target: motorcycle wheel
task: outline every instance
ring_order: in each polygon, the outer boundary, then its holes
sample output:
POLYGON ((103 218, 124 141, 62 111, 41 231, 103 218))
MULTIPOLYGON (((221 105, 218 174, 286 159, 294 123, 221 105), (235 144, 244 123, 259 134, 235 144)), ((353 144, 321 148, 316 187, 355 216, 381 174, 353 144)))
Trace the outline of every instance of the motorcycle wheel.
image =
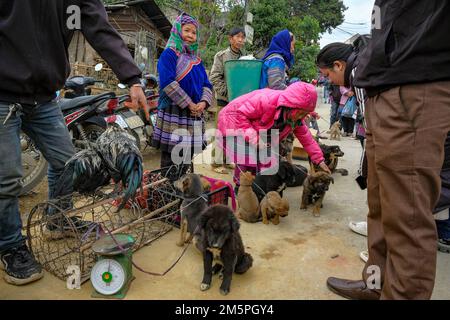
POLYGON ((40 184, 44 178, 47 174, 48 163, 47 162, 40 151, 36 148, 30 138, 22 132, 21 134, 22 156, 22 160, 23 176, 21 180, 22 184, 21 196, 27 194, 40 184))

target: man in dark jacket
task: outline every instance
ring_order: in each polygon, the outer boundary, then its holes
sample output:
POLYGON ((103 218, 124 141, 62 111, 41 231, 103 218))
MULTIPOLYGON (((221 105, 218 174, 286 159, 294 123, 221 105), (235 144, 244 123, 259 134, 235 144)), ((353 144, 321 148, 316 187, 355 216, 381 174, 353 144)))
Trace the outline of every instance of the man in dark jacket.
MULTIPOLYGON (((70 68, 67 48, 76 29, 80 29, 88 41, 109 64, 122 83, 128 84, 134 107, 142 106, 146 107, 146 100, 140 82, 141 72, 134 62, 121 37, 108 22, 105 8, 100 0, 35 0, 31 1, 0 1, 0 154, 2 158, 0 165, 0 265, 5 271, 5 281, 19 286, 39 279, 43 276, 42 268, 30 253, 21 232, 22 225, 18 204, 18 196, 21 190, 21 178, 22 174, 20 136, 21 129, 32 139, 49 163, 48 177, 50 198, 70 194, 72 190, 71 181, 66 181, 60 193, 55 194, 55 186, 67 160, 75 153, 61 111, 55 103, 55 92, 63 87, 64 83, 70 72, 70 68)), ((74 225, 80 225, 83 221, 73 218, 74 225)))
POLYGON ((448 42, 450 2, 438 0, 423 1, 407 0, 376 0, 373 19, 372 40, 361 54, 353 85, 366 89, 368 97, 366 104, 367 137, 366 148, 368 163, 368 237, 369 259, 363 271, 363 280, 357 281, 329 278, 327 284, 335 292, 350 299, 429 299, 432 294, 435 280, 437 243, 436 226, 432 212, 438 201, 441 186, 440 173, 444 157, 444 143, 450 128, 450 42, 448 42))

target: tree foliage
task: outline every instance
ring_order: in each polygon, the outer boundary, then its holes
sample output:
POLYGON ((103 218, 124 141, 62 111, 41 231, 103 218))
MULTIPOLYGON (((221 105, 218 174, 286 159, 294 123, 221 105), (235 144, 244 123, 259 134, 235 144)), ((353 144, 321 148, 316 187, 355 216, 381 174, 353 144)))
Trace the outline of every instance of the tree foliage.
POLYGON ((255 39, 253 48, 255 52, 260 52, 259 57, 264 49, 268 47, 273 36, 278 32, 284 29, 290 30, 295 36, 296 40, 295 63, 290 72, 290 77, 298 77, 305 80, 311 80, 317 75, 317 69, 315 65, 315 57, 319 51, 318 42, 322 29, 319 22, 314 16, 303 13, 302 15, 295 14, 292 8, 289 4, 291 0, 279 0, 275 1, 267 0, 258 0, 253 5, 251 10, 254 16, 255 39))
POLYGON ((347 8, 344 4, 342 0, 288 0, 288 4, 292 15, 300 17, 310 16, 316 19, 319 23, 321 34, 327 31, 330 32, 334 28, 344 22, 344 13, 347 8))
MULTIPOLYGON (((268 46, 273 36, 278 32, 284 29, 289 29, 296 37, 295 65, 290 69, 290 75, 306 80, 312 80, 318 73, 315 64, 315 58, 319 50, 318 42, 320 38, 320 34, 331 30, 343 22, 346 8, 342 0, 154 0, 163 10, 170 8, 184 11, 198 18, 201 24, 200 35, 200 53, 206 67, 209 68, 212 64, 215 53, 224 48, 228 45, 227 33, 232 27, 243 26, 245 22, 245 5, 253 13, 254 41, 253 46, 247 46, 248 51, 253 52, 256 56, 261 55, 268 46)), ((124 2, 115 0, 104 0, 105 3, 124 2)))

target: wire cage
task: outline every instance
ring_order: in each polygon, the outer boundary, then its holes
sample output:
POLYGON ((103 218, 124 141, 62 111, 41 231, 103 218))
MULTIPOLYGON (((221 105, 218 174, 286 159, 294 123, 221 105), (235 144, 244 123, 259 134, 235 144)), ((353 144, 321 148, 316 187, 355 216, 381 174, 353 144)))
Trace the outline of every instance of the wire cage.
MULTIPOLYGON (((153 199, 157 199, 163 195, 172 199, 178 199, 183 200, 183 196, 180 191, 173 187, 173 181, 174 182, 179 179, 185 174, 193 171, 192 165, 173 165, 173 166, 162 168, 144 173, 144 180, 152 179, 155 180, 166 178, 172 182, 171 188, 165 188, 165 185, 152 193, 147 199, 150 207, 154 203, 153 199)), ((230 192, 229 187, 225 186, 204 194, 208 200, 208 206, 219 204, 228 205, 228 201, 230 196, 230 192)), ((170 219, 170 223, 179 228, 181 219, 179 210, 170 219)))
MULTIPOLYGON (((137 192, 136 197, 128 202, 124 209, 117 211, 122 200, 112 186, 103 188, 94 195, 88 196, 75 193, 59 199, 46 201, 35 206, 28 217, 26 229, 29 248, 39 263, 50 273, 62 280, 66 280, 69 275, 68 267, 79 266, 82 283, 89 279, 91 270, 96 261, 96 255, 92 249, 92 244, 105 233, 112 234, 126 233, 132 235, 136 241, 132 250, 135 251, 153 242, 172 230, 174 225, 179 227, 180 217, 179 210, 183 197, 173 186, 173 179, 180 177, 185 173, 186 168, 174 167, 145 172, 143 178, 143 188, 137 192)), ((229 190, 225 187, 206 194, 209 205, 218 204, 228 204, 229 190)))
POLYGON ((34 207, 29 216, 26 229, 29 247, 37 260, 49 272, 62 280, 66 280, 69 275, 67 270, 69 266, 79 266, 82 282, 89 279, 91 270, 96 261, 96 256, 92 249, 92 244, 105 233, 117 234, 124 233, 132 235, 136 241, 132 250, 135 251, 163 236, 172 229, 170 222, 179 207, 180 200, 154 190, 171 188, 171 183, 165 178, 145 184, 136 198, 128 202, 124 209, 118 211, 118 205, 122 202, 116 193, 110 190, 102 190, 103 193, 91 196, 76 194, 42 203, 34 207), (153 195, 153 203, 151 207, 142 207, 138 197, 149 190, 153 195))

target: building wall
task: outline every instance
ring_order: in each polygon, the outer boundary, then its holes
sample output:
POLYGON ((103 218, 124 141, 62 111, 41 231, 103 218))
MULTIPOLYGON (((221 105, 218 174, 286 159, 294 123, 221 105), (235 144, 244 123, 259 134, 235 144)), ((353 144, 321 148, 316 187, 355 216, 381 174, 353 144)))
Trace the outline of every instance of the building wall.
MULTIPOLYGON (((129 48, 137 64, 145 64, 145 72, 156 73, 156 65, 159 53, 164 47, 166 43, 163 35, 156 27, 145 13, 141 10, 134 7, 121 10, 118 12, 109 13, 109 20, 111 24, 119 33, 129 48)), ((69 55, 70 63, 73 64, 77 62, 92 66, 102 60, 80 32, 76 32, 69 47, 69 55)))

